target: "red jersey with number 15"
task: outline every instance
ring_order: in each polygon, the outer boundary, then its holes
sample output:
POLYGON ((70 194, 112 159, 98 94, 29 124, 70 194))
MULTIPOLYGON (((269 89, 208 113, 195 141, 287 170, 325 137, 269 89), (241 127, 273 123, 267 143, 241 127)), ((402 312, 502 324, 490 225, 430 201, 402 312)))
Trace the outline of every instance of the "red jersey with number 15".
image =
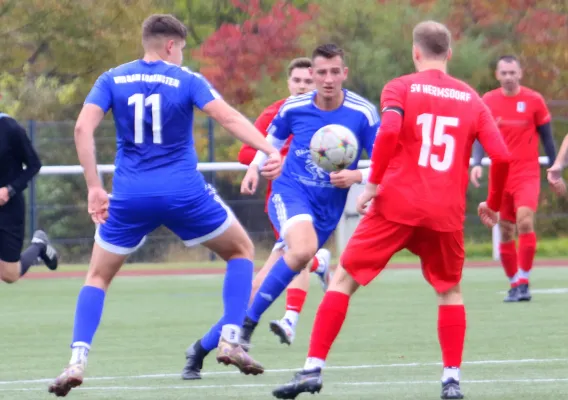
POLYGON ((509 175, 509 185, 512 181, 529 177, 540 177, 539 152, 539 136, 536 128, 551 121, 551 116, 543 98, 538 92, 521 86, 519 94, 512 96, 506 96, 500 88, 486 93, 483 97, 483 101, 487 104, 493 115, 511 155, 511 165, 509 175))
POLYGON ((403 121, 396 148, 380 184, 382 188, 374 201, 377 211, 386 219, 403 224, 424 227, 437 231, 458 231, 462 229, 465 217, 465 196, 468 183, 468 170, 472 147, 475 139, 479 140, 492 159, 508 159, 508 152, 490 112, 474 89, 465 83, 438 70, 427 70, 392 80, 384 87, 381 98, 381 109, 389 108, 402 109, 403 121))

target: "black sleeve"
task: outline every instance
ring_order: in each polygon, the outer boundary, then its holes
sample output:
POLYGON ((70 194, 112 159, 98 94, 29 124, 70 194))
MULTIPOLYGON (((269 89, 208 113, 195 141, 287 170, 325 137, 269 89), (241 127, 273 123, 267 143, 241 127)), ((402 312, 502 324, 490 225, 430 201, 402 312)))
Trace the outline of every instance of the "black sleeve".
POLYGON ((34 148, 23 127, 16 123, 12 128, 12 131, 10 136, 13 141, 13 147, 15 152, 14 157, 20 160, 22 164, 26 166, 26 168, 10 185, 16 193, 21 193, 26 188, 28 183, 39 171, 42 165, 40 160, 34 148))
POLYGON ((481 166, 481 161, 485 154, 482 146, 480 142, 476 140, 475 142, 474 142, 472 155, 473 161, 474 166, 481 166))
POLYGON ((537 127, 537 130, 540 136, 545 152, 549 159, 549 166, 552 166, 555 160, 556 156, 555 144, 552 133, 551 123, 549 122, 537 127))

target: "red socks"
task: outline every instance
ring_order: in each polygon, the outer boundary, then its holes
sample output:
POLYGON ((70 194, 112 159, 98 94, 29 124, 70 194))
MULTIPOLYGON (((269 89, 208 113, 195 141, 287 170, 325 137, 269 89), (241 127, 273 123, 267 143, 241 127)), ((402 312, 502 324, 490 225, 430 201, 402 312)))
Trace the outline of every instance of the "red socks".
POLYGON ((531 271, 536 251, 536 245, 537 241, 536 234, 533 232, 529 233, 519 235, 519 262, 521 270, 520 279, 518 280, 518 284, 529 284, 529 272, 531 271))
POLYGON ((287 289, 286 306, 286 311, 294 311, 298 313, 301 312, 306 299, 307 294, 304 290, 298 289, 287 289))
POLYGON ((517 275, 518 270, 517 253, 516 248, 516 244, 514 240, 508 242, 504 243, 500 243, 500 256, 502 265, 504 269, 506 275, 511 281, 512 287, 517 283, 511 280, 517 275))
POLYGON ((466 329, 466 315, 464 305, 439 305, 438 322, 438 334, 442 355, 444 368, 452 367, 457 368, 461 367, 464 345, 466 329))
POLYGON ((326 360, 331 347, 338 335, 345 319, 349 303, 349 296, 339 292, 330 291, 326 292, 317 312, 315 319, 310 342, 308 357, 326 360))

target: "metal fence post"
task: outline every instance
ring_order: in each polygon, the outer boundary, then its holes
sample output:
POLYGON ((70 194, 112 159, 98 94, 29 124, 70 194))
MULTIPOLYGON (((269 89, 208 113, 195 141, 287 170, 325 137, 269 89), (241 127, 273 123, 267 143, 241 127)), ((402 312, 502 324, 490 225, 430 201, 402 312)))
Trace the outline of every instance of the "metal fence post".
MULTIPOLYGON (((30 181, 29 194, 29 231, 30 239, 37 228, 37 210, 36 181, 35 177, 30 181)), ((31 143, 34 148, 39 152, 36 146, 36 120, 28 120, 28 129, 31 143)))
MULTIPOLYGON (((214 162, 215 158, 215 150, 214 127, 214 122, 211 117, 207 117, 208 139, 208 162, 214 162)), ((215 186, 215 175, 216 175, 215 171, 211 171, 210 179, 211 185, 215 186)), ((209 257, 210 261, 216 260, 216 254, 210 250, 209 257)))

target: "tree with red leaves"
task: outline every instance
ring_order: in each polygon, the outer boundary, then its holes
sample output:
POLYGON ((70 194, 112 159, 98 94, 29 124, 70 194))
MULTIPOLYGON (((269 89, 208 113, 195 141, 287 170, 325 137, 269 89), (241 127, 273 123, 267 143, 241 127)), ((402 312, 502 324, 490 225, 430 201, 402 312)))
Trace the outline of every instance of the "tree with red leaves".
POLYGON ((263 11, 259 0, 244 1, 232 0, 233 5, 249 15, 249 19, 242 24, 224 24, 212 35, 194 52, 194 56, 201 64, 200 70, 223 95, 230 103, 239 105, 251 101, 255 94, 254 83, 260 81, 265 74, 273 78, 279 78, 287 61, 301 53, 301 48, 297 42, 305 23, 311 20, 314 11, 312 7, 306 12, 301 11, 285 1, 277 1, 268 12, 263 11))

